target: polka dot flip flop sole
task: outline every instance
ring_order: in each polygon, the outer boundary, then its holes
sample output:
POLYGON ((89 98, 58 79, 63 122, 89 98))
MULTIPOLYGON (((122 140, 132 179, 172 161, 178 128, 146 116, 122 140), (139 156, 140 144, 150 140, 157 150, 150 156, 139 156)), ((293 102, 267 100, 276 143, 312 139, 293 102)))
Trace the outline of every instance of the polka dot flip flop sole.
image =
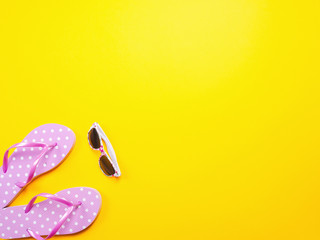
POLYGON ((32 237, 36 239, 44 239, 40 236, 47 236, 47 239, 55 235, 67 235, 77 233, 89 227, 97 217, 100 211, 102 201, 100 193, 95 189, 84 187, 78 187, 63 190, 53 195, 45 193, 40 194, 31 199, 28 205, 11 207, 0 210, 0 237, 6 239, 11 239, 32 237), (49 198, 41 202, 34 203, 37 197, 42 197, 49 198))
POLYGON ((3 208, 9 205, 28 184, 37 177, 51 171, 64 161, 72 149, 75 143, 75 134, 70 129, 65 126, 57 124, 46 124, 36 128, 25 137, 22 142, 11 146, 5 153, 2 167, 0 167, 0 208, 3 208), (16 148, 12 154, 8 158, 9 149, 13 148, 16 148))

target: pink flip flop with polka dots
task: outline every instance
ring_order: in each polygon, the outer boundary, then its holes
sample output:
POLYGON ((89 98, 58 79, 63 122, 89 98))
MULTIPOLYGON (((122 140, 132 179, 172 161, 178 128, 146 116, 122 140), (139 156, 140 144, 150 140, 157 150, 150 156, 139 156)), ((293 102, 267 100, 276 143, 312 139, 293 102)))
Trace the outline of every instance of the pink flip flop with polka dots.
POLYGON ((0 210, 0 237, 6 239, 26 238, 31 237, 38 240, 43 240, 42 236, 48 236, 44 239, 48 239, 55 235, 65 235, 77 233, 89 227, 96 218, 100 211, 102 201, 100 193, 95 189, 84 187, 77 187, 63 190, 53 195, 46 193, 39 194, 32 198, 28 205, 24 206, 20 206, 10 207, 0 210), (38 203, 34 203, 37 197, 44 197, 48 199, 38 203))
POLYGON ((35 129, 25 137, 23 141, 12 146, 5 152, 2 167, 0 167, 0 209, 9 205, 28 184, 37 177, 57 167, 67 156, 71 151, 75 142, 75 134, 68 128, 62 125, 56 124, 45 124, 35 129), (14 152, 8 157, 9 149, 16 148, 14 152))

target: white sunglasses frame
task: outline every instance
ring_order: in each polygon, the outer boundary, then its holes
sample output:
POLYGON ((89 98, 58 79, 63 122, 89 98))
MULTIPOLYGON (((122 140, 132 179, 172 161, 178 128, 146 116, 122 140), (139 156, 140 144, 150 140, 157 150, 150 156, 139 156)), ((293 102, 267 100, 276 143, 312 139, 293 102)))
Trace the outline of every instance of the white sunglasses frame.
MULTIPOLYGON (((107 147, 107 153, 105 154, 108 159, 113 166, 116 172, 114 175, 106 175, 102 169, 101 169, 104 174, 109 177, 116 176, 114 177, 119 177, 121 176, 121 172, 118 164, 115 152, 110 141, 106 135, 105 133, 97 122, 95 122, 90 128, 88 132, 88 140, 90 147, 94 150, 100 150, 98 149, 94 149, 91 145, 89 139, 89 135, 90 131, 94 128, 97 130, 100 140, 100 145, 102 148, 103 150, 103 144, 102 140, 104 141, 107 147), (110 157, 108 155, 109 153, 110 157)), ((101 154, 104 154, 102 151, 101 154)), ((100 169, 101 167, 99 163, 100 169)))

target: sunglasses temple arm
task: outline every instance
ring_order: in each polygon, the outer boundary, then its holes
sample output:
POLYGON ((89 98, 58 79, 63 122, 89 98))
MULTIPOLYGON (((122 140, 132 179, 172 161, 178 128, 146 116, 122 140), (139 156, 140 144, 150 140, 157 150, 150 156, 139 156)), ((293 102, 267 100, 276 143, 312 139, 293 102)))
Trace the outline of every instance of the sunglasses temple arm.
POLYGON ((96 123, 96 126, 98 131, 101 135, 102 139, 103 139, 107 146, 108 154, 109 152, 110 156, 113 161, 113 162, 116 166, 119 172, 120 175, 120 170, 118 165, 117 160, 114 149, 113 148, 111 143, 105 133, 102 129, 98 123, 96 123))
POLYGON ((105 142, 107 144, 107 148, 110 144, 111 148, 112 148, 111 142, 110 142, 105 133, 98 123, 96 123, 96 126, 98 131, 102 138, 105 142))

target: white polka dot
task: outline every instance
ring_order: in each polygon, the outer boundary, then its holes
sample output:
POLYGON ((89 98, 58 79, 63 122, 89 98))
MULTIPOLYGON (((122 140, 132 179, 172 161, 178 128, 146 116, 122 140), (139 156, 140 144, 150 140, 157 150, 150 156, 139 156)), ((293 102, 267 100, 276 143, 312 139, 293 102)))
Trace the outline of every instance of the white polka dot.
POLYGON ((33 139, 32 138, 32 142, 35 142, 37 140, 33 139))
POLYGON ((43 130, 42 133, 46 133, 46 130, 43 130))
POLYGON ((22 160, 25 158, 22 156, 19 158, 22 160))
POLYGON ((41 228, 44 228, 44 225, 42 223, 41 228))
POLYGON ((54 131, 54 129, 51 129, 52 134, 54 131))
POLYGON ((67 147, 67 145, 62 146, 66 149, 67 147))
POLYGON ((27 164, 27 168, 30 168, 30 166, 31 165, 27 164))
POLYGON ((19 212, 18 217, 21 217, 21 214, 19 212))
POLYGON ((44 139, 42 137, 40 141, 43 142, 44 142, 44 139))
POLYGON ((93 206, 95 204, 92 202, 89 204, 93 206))
POLYGON ((47 211, 47 208, 44 208, 44 211, 47 211))
POLYGON ((33 224, 36 224, 38 222, 34 221, 33 220, 33 224))
POLYGON ((19 231, 15 230, 15 234, 19 233, 17 232, 19 231))
POLYGON ((50 213, 53 215, 56 213, 53 211, 50 213))
POLYGON ((57 140, 60 141, 62 139, 59 137, 57 137, 57 140))
POLYGON ((29 156, 28 159, 31 160, 32 158, 32 156, 29 156))
POLYGON ((60 127, 59 132, 62 132, 62 129, 60 127))
POLYGON ((29 149, 32 151, 35 149, 33 147, 29 149))
POLYGON ((52 156, 55 158, 58 156, 55 154, 52 156))
POLYGON ((50 136, 49 141, 52 141, 52 138, 50 136))
POLYGON ((80 218, 83 219, 83 215, 81 215, 80 218))
POLYGON ((39 132, 36 130, 35 129, 34 134, 37 134, 39 132))
POLYGON ((23 153, 26 149, 24 148, 22 148, 23 153))
POLYGON ((21 224, 20 223, 20 227, 23 227, 25 225, 21 224))
POLYGON ((92 220, 90 219, 88 219, 88 221, 90 224, 92 220))
POLYGON ((93 215, 96 216, 97 215, 94 211, 93 215))
POLYGON ((39 150, 42 150, 44 148, 40 147, 39 146, 39 150))
POLYGON ((64 138, 67 140, 69 140, 69 137, 67 136, 64 138))
POLYGON ((91 195, 91 192, 89 190, 88 195, 91 195))
POLYGON ((64 157, 67 155, 63 154, 60 156, 64 157))
POLYGON ((51 219, 47 218, 46 217, 46 221, 49 221, 51 219))
POLYGON ((77 199, 79 197, 77 193, 75 196, 77 199))

